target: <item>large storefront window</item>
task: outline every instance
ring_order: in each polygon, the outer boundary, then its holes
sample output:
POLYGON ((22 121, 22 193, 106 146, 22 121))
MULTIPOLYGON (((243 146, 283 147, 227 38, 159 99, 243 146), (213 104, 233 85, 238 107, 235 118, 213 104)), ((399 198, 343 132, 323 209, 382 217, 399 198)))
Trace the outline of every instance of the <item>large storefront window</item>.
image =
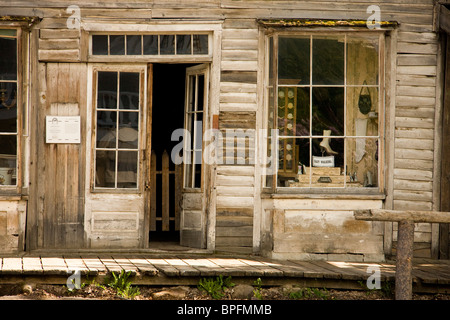
POLYGON ((268 97, 268 129, 275 129, 275 134, 270 135, 268 146, 268 155, 278 162, 277 170, 272 175, 267 175, 266 186, 271 186, 276 180, 276 187, 321 188, 375 188, 379 187, 380 171, 380 142, 382 123, 380 100, 380 46, 381 36, 368 34, 348 34, 333 35, 276 35, 269 38, 269 55, 268 64, 269 76, 266 90, 268 97))
POLYGON ((18 148, 18 111, 17 107, 18 91, 18 43, 17 30, 13 29, 0 29, 0 122, 0 185, 16 185, 17 150, 18 148))

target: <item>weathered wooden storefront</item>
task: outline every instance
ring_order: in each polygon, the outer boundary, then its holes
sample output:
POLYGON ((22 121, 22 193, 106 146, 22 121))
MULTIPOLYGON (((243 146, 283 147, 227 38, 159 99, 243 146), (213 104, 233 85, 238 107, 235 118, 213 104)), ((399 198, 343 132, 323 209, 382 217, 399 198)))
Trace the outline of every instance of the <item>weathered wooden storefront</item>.
MULTIPOLYGON (((43 2, 0 1, 0 172, 0 242, 3 253, 42 250, 153 250, 157 244, 169 240, 180 245, 177 250, 194 248, 220 252, 259 254, 281 259, 380 260, 396 251, 396 223, 359 221, 353 218, 353 210, 370 209, 421 210, 449 210, 448 104, 448 51, 447 6, 431 0, 397 0, 374 2, 219 0, 76 3, 47 0, 43 2)), ((415 231, 415 255, 425 257, 448 258, 449 226, 418 222, 415 231)))

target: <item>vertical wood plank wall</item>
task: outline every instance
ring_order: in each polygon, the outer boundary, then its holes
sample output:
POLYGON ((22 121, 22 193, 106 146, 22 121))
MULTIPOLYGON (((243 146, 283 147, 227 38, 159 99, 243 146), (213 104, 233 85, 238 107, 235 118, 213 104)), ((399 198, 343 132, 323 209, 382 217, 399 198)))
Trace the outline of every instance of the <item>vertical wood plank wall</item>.
POLYGON ((85 170, 84 141, 80 144, 45 144, 45 116, 49 115, 66 116, 81 115, 81 132, 85 127, 86 102, 82 99, 86 96, 85 76, 86 64, 64 63, 40 63, 39 68, 40 73, 39 84, 40 104, 35 110, 35 121, 32 125, 32 143, 34 152, 31 156, 31 160, 34 164, 34 176, 30 188, 29 219, 28 223, 34 227, 30 229, 28 242, 30 249, 49 248, 84 248, 84 184, 85 170))

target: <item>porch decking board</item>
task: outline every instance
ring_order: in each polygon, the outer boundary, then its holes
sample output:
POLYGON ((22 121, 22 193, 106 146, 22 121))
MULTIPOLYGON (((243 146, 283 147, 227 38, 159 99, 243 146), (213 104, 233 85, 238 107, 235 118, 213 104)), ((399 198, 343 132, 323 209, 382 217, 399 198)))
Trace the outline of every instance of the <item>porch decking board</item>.
POLYGON ((116 262, 112 256, 99 256, 99 258, 106 268, 108 272, 120 272, 123 270, 121 266, 116 262))
POLYGON ((38 257, 23 257, 22 260, 23 270, 22 270, 24 274, 42 274, 44 270, 43 269, 41 261, 42 260, 38 257))
POLYGON ((146 260, 158 270, 168 276, 178 276, 180 275, 180 271, 176 268, 168 263, 168 262, 161 258, 147 258, 146 260))
POLYGON ((129 261, 136 267, 138 271, 144 275, 150 276, 154 276, 158 274, 159 273, 158 269, 154 266, 147 260, 143 258, 132 256, 128 257, 129 261))
POLYGON ((1 272, 2 274, 21 273, 22 273, 22 259, 20 258, 4 258, 3 260, 1 272))
POLYGON ((63 257, 41 257, 41 262, 45 273, 56 274, 68 274, 69 272, 67 266, 63 257))
MULTIPOLYGON (((201 277, 221 275, 225 277, 231 276, 239 282, 253 283, 256 277, 261 277, 266 284, 279 285, 293 281, 315 286, 342 288, 364 289, 355 282, 367 280, 371 273, 366 271, 369 266, 379 267, 381 274, 381 281, 393 281, 395 276, 395 263, 374 263, 323 261, 274 260, 257 257, 241 257, 235 258, 210 256, 204 257, 192 256, 188 257, 166 256, 153 257, 126 255, 104 255, 100 256, 42 257, 4 257, 0 259, 2 283, 13 283, 23 282, 24 277, 30 276, 34 279, 42 279, 42 283, 50 283, 63 284, 68 276, 76 269, 94 276, 121 270, 133 271, 138 285, 184 284, 195 285, 201 277)), ((450 261, 426 260, 413 260, 413 281, 415 290, 450 293, 450 261)))

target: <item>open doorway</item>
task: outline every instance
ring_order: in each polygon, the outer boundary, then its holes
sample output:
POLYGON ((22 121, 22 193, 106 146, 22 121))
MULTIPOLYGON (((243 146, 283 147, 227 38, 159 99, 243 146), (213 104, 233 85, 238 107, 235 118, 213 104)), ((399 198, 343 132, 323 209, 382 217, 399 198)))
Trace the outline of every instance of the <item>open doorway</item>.
POLYGON ((179 218, 177 212, 180 200, 180 194, 183 189, 176 185, 176 167, 171 158, 171 151, 180 142, 171 140, 173 131, 184 127, 185 89, 186 69, 193 64, 153 64, 152 113, 152 131, 151 135, 152 161, 156 160, 152 167, 154 180, 152 193, 153 201, 152 207, 155 217, 149 232, 150 249, 155 246, 151 244, 158 243, 158 247, 176 246, 180 243, 179 218))

